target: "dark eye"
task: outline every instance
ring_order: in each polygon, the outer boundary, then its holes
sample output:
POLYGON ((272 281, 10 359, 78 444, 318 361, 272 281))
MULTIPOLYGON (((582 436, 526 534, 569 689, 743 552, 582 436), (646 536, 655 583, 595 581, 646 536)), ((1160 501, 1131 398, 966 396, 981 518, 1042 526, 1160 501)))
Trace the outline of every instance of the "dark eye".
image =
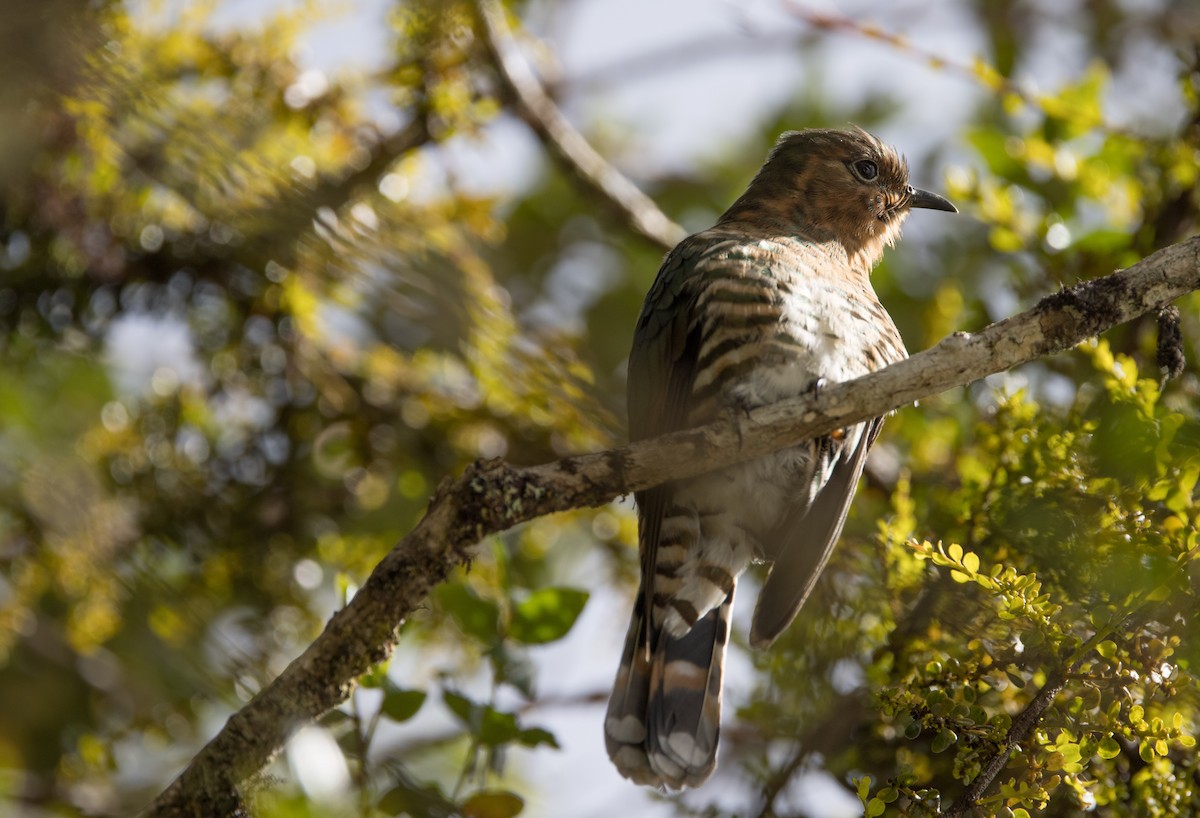
POLYGON ((853 171, 858 178, 863 181, 872 181, 878 176, 878 169, 877 165, 874 161, 867 159, 857 161, 853 165, 853 171))

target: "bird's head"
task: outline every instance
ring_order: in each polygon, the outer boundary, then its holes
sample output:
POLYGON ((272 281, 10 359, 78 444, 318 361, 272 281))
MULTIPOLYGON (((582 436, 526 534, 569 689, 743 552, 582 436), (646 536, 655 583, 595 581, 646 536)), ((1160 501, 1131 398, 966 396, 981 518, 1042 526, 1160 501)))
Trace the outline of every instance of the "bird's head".
POLYGON ((909 185, 907 161, 897 151, 859 127, 847 130, 813 129, 784 133, 747 191, 728 212, 725 220, 744 221, 757 218, 770 222, 770 228, 813 241, 836 241, 843 245, 851 260, 863 264, 868 271, 898 238, 901 225, 911 209, 920 208, 957 212, 956 207, 942 196, 909 185))

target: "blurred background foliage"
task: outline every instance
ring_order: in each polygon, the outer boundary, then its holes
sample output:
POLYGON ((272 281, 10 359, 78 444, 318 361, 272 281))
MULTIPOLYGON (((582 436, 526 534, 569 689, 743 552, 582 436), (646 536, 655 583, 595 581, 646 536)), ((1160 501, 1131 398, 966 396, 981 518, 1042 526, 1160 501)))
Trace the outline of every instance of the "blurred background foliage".
MULTIPOLYGON (((388 4, 386 69, 333 77, 300 65, 298 39, 345 9, 287 7, 249 27, 210 26, 219 5, 56 1, 7 7, 0 38, 0 489, 0 804, 6 815, 129 814, 157 793, 222 721, 294 657, 422 512, 434 485, 479 456, 530 464, 622 441, 623 367, 635 317, 662 254, 551 161, 519 192, 483 194, 444 157, 487 141, 492 124, 513 119, 469 2, 400 0, 388 4)), ((948 805, 1002 743, 1013 718, 1053 676, 1066 687, 999 778, 987 808, 999 814, 1189 815, 1200 811, 1197 583, 1197 296, 1180 303, 1187 369, 1160 383, 1153 315, 1111 332, 1103 340, 901 411, 888 424, 828 575, 790 633, 731 687, 721 766, 712 784, 681 799, 650 799, 589 762, 546 781, 530 760, 572 750, 538 721, 544 683, 561 672, 541 646, 596 638, 572 629, 587 606, 617 600, 602 624, 612 671, 636 570, 635 526, 628 503, 544 519, 484 544, 474 562, 404 627, 399 654, 318 728, 302 731, 255 800, 266 815, 539 815, 576 781, 610 775, 613 798, 587 814, 610 814, 616 802, 661 814, 839 815, 932 814, 948 805), (812 779, 831 781, 839 797, 813 795, 812 779)), ((948 194, 969 215, 894 250, 876 273, 876 287, 914 351, 1017 310, 1064 285, 1105 274, 1196 232, 1200 207, 1200 16, 1189 2, 1054 4, 977 0, 959 9, 983 43, 977 61, 963 64, 858 17, 819 14, 791 4, 795 49, 834 39, 871 59, 890 51, 985 89, 913 163, 915 178, 948 194), (1089 56, 1087 70, 1059 87, 1036 90, 1013 79, 1035 58, 1036 31, 1066 26, 1089 56), (1147 52, 1169 69, 1178 104, 1119 126, 1107 117, 1136 84, 1147 52)), ((637 180, 674 219, 700 229, 737 195, 780 130, 854 121, 886 135, 904 100, 869 94, 853 105, 798 75, 797 90, 741 140, 686 168, 641 168, 637 180)), ((604 683, 558 698, 590 718, 577 742, 599 744, 604 683)), ((600 118, 586 130, 603 152, 652 135, 600 118)), ((521 44, 562 95, 570 81, 554 74, 553 42, 520 31, 521 44)), ((547 1, 509 7, 542 23, 572 4, 547 1)))

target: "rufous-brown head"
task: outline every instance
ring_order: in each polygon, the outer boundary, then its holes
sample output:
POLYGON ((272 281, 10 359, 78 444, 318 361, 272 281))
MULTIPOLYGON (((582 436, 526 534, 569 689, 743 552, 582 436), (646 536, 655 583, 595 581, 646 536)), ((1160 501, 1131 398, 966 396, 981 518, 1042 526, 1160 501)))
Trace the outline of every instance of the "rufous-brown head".
POLYGON ((899 236, 901 224, 913 207, 958 212, 954 205, 941 196, 909 185, 907 160, 894 149, 859 127, 844 130, 812 129, 784 133, 747 190, 723 216, 722 223, 736 222, 741 226, 818 242, 836 241, 843 246, 852 265, 869 271, 899 236))

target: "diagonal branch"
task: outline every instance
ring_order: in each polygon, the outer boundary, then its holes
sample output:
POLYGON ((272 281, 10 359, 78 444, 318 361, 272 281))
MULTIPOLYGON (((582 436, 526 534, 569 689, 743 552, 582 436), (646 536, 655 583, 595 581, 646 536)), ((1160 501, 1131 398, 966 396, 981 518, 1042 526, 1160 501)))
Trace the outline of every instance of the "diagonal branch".
POLYGON ((1030 735, 1065 684, 1067 673, 1066 669, 1059 667, 1052 672, 1033 698, 1013 720, 1003 743, 993 755, 967 789, 943 815, 947 818, 960 818, 974 808, 1014 753, 1030 735))
POLYGON ((922 399, 1067 348, 1137 316, 1156 310, 1200 286, 1200 236, 1163 249, 1126 270, 1050 295, 1029 310, 971 334, 957 332, 926 352, 854 381, 827 386, 820 393, 755 409, 745 420, 731 419, 610 450, 570 457, 536 467, 518 468, 497 460, 475 463, 459 478, 441 483, 424 518, 381 562, 348 606, 334 615, 319 638, 224 726, 147 810, 148 816, 226 816, 240 809, 239 786, 280 752, 290 732, 345 700, 360 675, 392 653, 396 629, 449 572, 469 558, 471 547, 487 536, 551 512, 599 505, 628 493, 744 461, 888 412, 922 399))
POLYGON ((514 99, 519 113, 536 133, 550 152, 590 191, 597 194, 624 218, 636 233, 669 250, 686 235, 684 229, 669 219, 648 196, 602 157, 570 123, 547 93, 516 46, 506 20, 504 8, 498 0, 475 0, 484 38, 506 93, 514 99))

